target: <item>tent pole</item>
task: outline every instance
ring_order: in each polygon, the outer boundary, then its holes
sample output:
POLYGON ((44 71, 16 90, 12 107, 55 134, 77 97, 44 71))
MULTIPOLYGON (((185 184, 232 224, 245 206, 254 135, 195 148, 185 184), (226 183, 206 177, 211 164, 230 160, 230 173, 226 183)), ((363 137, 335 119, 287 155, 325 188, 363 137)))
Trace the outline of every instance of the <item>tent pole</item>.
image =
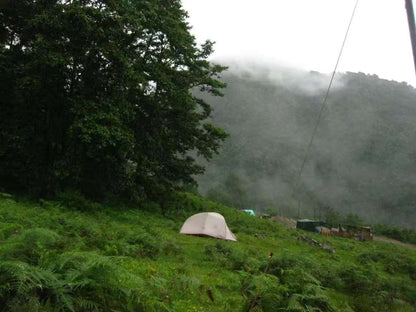
POLYGON ((415 70, 415 74, 416 72, 416 29, 414 12, 412 0, 405 0, 409 27, 411 40, 413 55, 415 70))

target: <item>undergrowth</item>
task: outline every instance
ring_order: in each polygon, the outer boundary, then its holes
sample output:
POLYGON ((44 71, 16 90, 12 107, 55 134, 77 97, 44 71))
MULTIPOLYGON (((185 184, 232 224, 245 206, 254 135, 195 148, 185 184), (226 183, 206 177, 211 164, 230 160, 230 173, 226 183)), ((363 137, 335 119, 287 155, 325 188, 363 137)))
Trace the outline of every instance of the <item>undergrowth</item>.
POLYGON ((358 242, 341 238, 326 238, 309 233, 286 229, 268 220, 259 219, 191 194, 179 194, 162 208, 153 203, 145 202, 138 206, 111 204, 105 205, 92 202, 77 194, 67 193, 58 201, 40 201, 36 203, 15 198, 7 193, 0 196, 0 311, 246 311, 416 311, 416 252, 385 243, 358 242), (200 211, 214 211, 223 214, 230 228, 238 238, 237 242, 222 241, 214 239, 181 235, 177 232, 187 217, 200 211), (301 236, 308 236, 333 247, 336 252, 332 253, 297 239, 301 236), (269 259, 270 251, 275 254, 269 259))

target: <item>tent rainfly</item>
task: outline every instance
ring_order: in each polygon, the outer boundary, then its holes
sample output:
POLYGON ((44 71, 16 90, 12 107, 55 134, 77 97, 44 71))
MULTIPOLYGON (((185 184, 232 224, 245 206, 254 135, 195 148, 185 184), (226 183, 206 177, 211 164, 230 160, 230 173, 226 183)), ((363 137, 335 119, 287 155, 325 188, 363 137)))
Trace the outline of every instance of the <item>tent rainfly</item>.
POLYGON ((233 233, 229 229, 223 216, 220 214, 213 212, 208 212, 206 213, 199 213, 192 216, 187 219, 180 230, 180 233, 185 234, 199 236, 207 236, 226 240, 237 241, 237 240, 233 233))

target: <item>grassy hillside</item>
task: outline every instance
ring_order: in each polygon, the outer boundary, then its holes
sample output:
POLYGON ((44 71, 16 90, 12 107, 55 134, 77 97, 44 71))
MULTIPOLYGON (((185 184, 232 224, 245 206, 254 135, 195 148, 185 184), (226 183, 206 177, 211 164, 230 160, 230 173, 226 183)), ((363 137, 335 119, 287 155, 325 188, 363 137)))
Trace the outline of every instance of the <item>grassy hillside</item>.
POLYGON ((252 306, 252 311, 414 311, 416 307, 416 252, 386 243, 363 243, 340 238, 326 238, 309 233, 286 229, 268 220, 261 220, 190 194, 180 194, 169 205, 169 212, 165 213, 155 204, 145 203, 139 207, 130 207, 92 203, 77 195, 67 195, 57 202, 40 201, 36 203, 17 199, 3 193, 0 199, 0 304, 2 311, 248 311, 252 306), (238 242, 180 235, 178 231, 184 220, 193 213, 199 211, 215 211, 224 215, 230 228, 238 238, 238 242), (300 240, 301 236, 316 239, 328 248, 321 248, 300 240), (270 252, 274 253, 266 275, 264 273, 270 252))

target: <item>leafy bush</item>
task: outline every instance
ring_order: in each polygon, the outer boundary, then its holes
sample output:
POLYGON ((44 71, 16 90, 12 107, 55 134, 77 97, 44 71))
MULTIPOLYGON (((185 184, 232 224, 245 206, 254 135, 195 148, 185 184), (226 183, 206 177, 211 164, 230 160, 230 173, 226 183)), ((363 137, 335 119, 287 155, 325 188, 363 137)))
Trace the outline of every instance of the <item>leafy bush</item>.
POLYGON ((329 299, 324 292, 321 287, 313 284, 306 284, 302 292, 291 295, 288 301, 288 307, 287 311, 314 311, 329 312, 333 312, 338 311, 332 304, 329 299))
POLYGON ((343 283, 343 290, 347 292, 355 294, 368 292, 370 290, 375 288, 378 282, 373 278, 374 276, 370 270, 366 269, 361 266, 354 265, 350 265, 340 269, 338 273, 343 283))
POLYGON ((102 206, 98 203, 94 201, 92 201, 86 198, 81 192, 77 191, 65 191, 60 194, 59 199, 62 205, 68 208, 72 209, 76 209, 82 211, 89 211, 100 210, 102 206))
POLYGON ((383 263, 385 268, 386 272, 393 274, 402 273, 407 274, 414 279, 416 272, 416 264, 413 259, 406 254, 401 253, 399 250, 392 248, 385 250, 381 251, 377 251, 367 252, 361 254, 356 258, 360 264, 366 265, 370 265, 379 262, 383 263))
POLYGON ((247 297, 247 299, 245 311, 251 311, 257 309, 261 311, 277 311, 281 308, 286 307, 287 300, 285 298, 287 295, 287 289, 285 286, 281 285, 278 278, 272 275, 267 274, 255 275, 250 275, 245 273, 241 273, 243 294, 247 297))
POLYGON ((10 235, 15 234, 22 228, 22 225, 15 223, 10 223, 6 224, 0 224, 0 240, 2 240, 7 239, 10 235))
POLYGON ((176 205, 186 205, 170 213, 145 210, 123 206, 115 208, 103 205, 97 210, 66 209, 58 201, 40 205, 24 201, 11 203, 8 199, 0 200, 0 229, 4 230, 4 239, 0 244, 0 302, 2 311, 149 311, 247 311, 252 304, 252 311, 353 311, 411 311, 416 306, 415 287, 416 254, 401 247, 382 243, 362 243, 340 238, 318 238, 335 247, 336 254, 328 254, 319 248, 298 242, 296 231, 287 230, 272 222, 251 217, 221 205, 198 198, 194 202, 193 195, 182 194, 176 205), (193 213, 192 208, 196 211, 219 211, 238 233, 238 242, 233 242, 180 235, 178 231, 184 219, 193 213), (266 274, 267 256, 272 250, 274 254, 266 274))
POLYGON ((67 252, 60 255, 52 267, 53 271, 59 273, 74 298, 74 304, 80 308, 84 308, 89 305, 94 306, 99 310, 109 310, 114 309, 120 306, 141 307, 142 301, 142 295, 146 293, 144 283, 138 276, 131 273, 124 269, 120 262, 122 259, 100 255, 94 252, 67 252))
POLYGON ((242 252, 237 248, 233 247, 230 242, 219 242, 214 245, 205 246, 205 253, 210 257, 208 258, 215 261, 228 268, 235 270, 240 270, 244 269, 245 265, 247 262, 247 254, 242 252))
POLYGON ((0 255, 2 259, 9 259, 7 260, 18 259, 23 260, 31 264, 38 264, 41 260, 44 254, 50 252, 47 250, 57 248, 62 241, 62 238, 55 232, 51 230, 42 228, 35 228, 33 229, 27 229, 18 234, 12 236, 0 246, 0 255))
POLYGON ((36 311, 41 310, 41 306, 47 304, 53 304, 56 311, 65 310, 74 311, 73 299, 68 293, 64 286, 63 282, 59 280, 59 276, 51 270, 33 266, 21 261, 0 261, 0 301, 7 310, 12 311, 36 311))

